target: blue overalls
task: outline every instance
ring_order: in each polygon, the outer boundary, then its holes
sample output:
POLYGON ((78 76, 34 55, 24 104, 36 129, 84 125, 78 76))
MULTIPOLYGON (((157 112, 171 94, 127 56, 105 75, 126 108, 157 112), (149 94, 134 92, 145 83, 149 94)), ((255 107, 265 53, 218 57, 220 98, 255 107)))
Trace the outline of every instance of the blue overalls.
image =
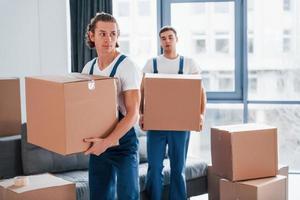
MULTIPOLYGON (((147 176, 146 189, 147 193, 151 200, 162 200, 163 180, 163 176, 162 172, 163 168, 163 162, 165 155, 166 149, 166 145, 168 145, 168 154, 170 162, 171 172, 170 177, 170 181, 169 200, 186 200, 187 196, 186 190, 185 175, 185 167, 186 159, 188 148, 190 133, 189 131, 157 131, 151 130, 147 132, 147 142, 148 170, 147 176)), ((183 74, 183 58, 184 57, 180 56, 180 61, 178 74, 183 74)), ((157 65, 157 60, 153 58, 153 72, 158 74, 157 65)))
MULTIPOLYGON (((139 200, 139 192, 138 159, 138 142, 137 135, 133 126, 119 141, 119 145, 114 147, 109 148, 103 153, 98 156, 94 155, 90 155, 89 164, 89 178, 90 200, 115 200, 116 181, 117 183, 117 195, 119 200, 139 200)), ((127 56, 121 55, 115 64, 110 74, 110 77, 114 77, 115 74, 119 65, 127 56)), ((92 64, 89 74, 92 75, 94 70, 94 66, 96 61, 96 57, 92 64)), ((119 111, 119 121, 124 117, 119 111)))

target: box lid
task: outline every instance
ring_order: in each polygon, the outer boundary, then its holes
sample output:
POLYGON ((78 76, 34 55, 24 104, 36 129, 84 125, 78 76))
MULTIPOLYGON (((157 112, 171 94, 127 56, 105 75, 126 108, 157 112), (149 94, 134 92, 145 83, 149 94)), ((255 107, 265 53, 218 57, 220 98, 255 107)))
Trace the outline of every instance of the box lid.
POLYGON ((20 78, 16 77, 0 77, 0 81, 5 80, 17 80, 20 78))
POLYGON ((151 78, 168 79, 186 79, 197 80, 201 80, 201 75, 199 74, 158 74, 150 73, 146 73, 144 77, 145 78, 151 78))
POLYGON ((26 77, 27 78, 34 79, 38 79, 52 82, 59 83, 69 83, 86 81, 95 80, 114 79, 116 79, 115 78, 104 76, 96 75, 92 75, 77 73, 69 73, 71 74, 63 75, 48 75, 44 76, 26 77))
POLYGON ((25 186, 20 187, 14 186, 14 178, 4 180, 0 181, 0 186, 11 191, 18 193, 22 193, 30 191, 39 189, 52 187, 57 186, 67 185, 70 184, 74 184, 74 183, 67 181, 63 179, 47 173, 45 174, 35 175, 27 176, 29 180, 29 184, 25 186))
POLYGON ((286 179, 286 177, 281 175, 276 175, 278 176, 267 178, 256 179, 252 180, 244 181, 239 182, 239 184, 247 185, 257 187, 262 187, 269 184, 285 179, 286 179))
POLYGON ((218 126, 212 127, 215 129, 225 131, 232 133, 247 131, 263 130, 270 129, 275 129, 277 128, 272 126, 261 124, 253 123, 250 123, 246 124, 238 124, 234 125, 218 126))

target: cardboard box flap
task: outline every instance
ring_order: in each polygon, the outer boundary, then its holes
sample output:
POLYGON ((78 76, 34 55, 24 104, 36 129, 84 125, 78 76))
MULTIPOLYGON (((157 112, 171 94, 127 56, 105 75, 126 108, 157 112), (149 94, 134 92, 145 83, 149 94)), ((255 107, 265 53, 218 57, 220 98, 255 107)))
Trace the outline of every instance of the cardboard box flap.
POLYGON ((9 179, 2 181, 0 181, 0 186, 2 186, 4 188, 16 193, 22 193, 31 191, 39 189, 53 187, 71 184, 73 184, 73 183, 47 173, 45 174, 28 176, 29 182, 29 184, 25 186, 21 187, 14 186, 14 178, 9 179))
POLYGON ((255 187, 262 187, 269 184, 276 182, 280 180, 286 179, 286 177, 281 175, 277 175, 276 177, 264 178, 260 179, 256 179, 252 180, 244 181, 239 182, 239 184, 248 185, 255 187))
POLYGON ((14 77, 0 77, 0 81, 3 80, 18 80, 20 78, 14 77))
POLYGON ((62 76, 57 75, 49 76, 50 75, 44 76, 26 77, 26 79, 36 79, 48 81, 58 83, 69 83, 86 81, 93 80, 99 80, 112 79, 116 79, 110 77, 95 75, 91 75, 76 73, 73 73, 62 76))
POLYGON ((251 131, 259 130, 272 129, 276 129, 276 127, 271 126, 262 124, 250 123, 246 124, 239 124, 233 125, 219 126, 213 127, 216 129, 226 131, 232 133, 242 132, 251 131))
POLYGON ((202 79, 200 74, 158 74, 150 73, 146 73, 144 77, 144 78, 148 79, 146 78, 152 78, 169 79, 179 79, 200 80, 202 79))

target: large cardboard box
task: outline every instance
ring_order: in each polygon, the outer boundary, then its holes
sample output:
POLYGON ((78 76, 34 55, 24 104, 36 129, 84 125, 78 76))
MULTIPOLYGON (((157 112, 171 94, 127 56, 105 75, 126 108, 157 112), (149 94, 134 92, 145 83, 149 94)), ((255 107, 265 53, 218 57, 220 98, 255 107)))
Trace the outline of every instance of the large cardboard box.
POLYGON ((21 126, 21 115, 20 94, 20 83, 18 78, 0 78, 0 97, 1 95, 0 102, 0 136, 6 136, 20 134, 21 126))
MULTIPOLYGON (((223 179, 223 178, 215 174, 212 170, 212 166, 210 164, 208 167, 208 196, 209 200, 220 200, 220 180, 223 179)), ((278 169, 277 174, 278 175, 287 176, 286 185, 287 183, 286 188, 288 188, 288 166, 284 165, 280 165, 278 169)), ((288 192, 286 192, 286 199, 288 199, 288 192)))
POLYGON ((224 179, 220 179, 220 200, 232 200, 236 199, 243 200, 286 200, 286 194, 288 191, 286 185, 287 178, 284 176, 278 175, 275 177, 261 179, 257 179, 248 181, 234 182, 224 179))
POLYGON ((246 180, 267 177, 276 176, 278 167, 277 142, 277 128, 260 124, 241 124, 239 125, 222 126, 211 128, 211 144, 212 164, 213 172, 220 176, 233 181, 246 180))
POLYGON ((118 120, 117 103, 117 92, 116 79, 107 77, 95 76, 76 74, 72 74, 63 76, 26 77, 26 97, 28 142, 42 147, 63 155, 86 151, 90 144, 83 142, 83 138, 96 137, 104 137, 108 135, 115 126, 118 120))
POLYGON ((75 184, 49 174, 43 174, 37 175, 28 176, 29 181, 28 185, 18 187, 14 185, 14 179, 8 179, 0 181, 0 200, 76 200, 76 189, 75 184))
POLYGON ((145 74, 144 81, 144 102, 142 102, 144 106, 144 130, 189 130, 200 131, 201 128, 200 124, 201 120, 200 116, 203 102, 201 93, 202 87, 201 79, 200 75, 159 74, 145 74))

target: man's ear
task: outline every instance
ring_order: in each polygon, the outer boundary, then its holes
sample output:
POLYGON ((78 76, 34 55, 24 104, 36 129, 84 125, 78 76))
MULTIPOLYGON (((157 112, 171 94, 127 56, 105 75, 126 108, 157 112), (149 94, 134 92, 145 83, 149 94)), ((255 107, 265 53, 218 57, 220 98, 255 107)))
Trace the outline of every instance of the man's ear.
POLYGON ((89 37, 92 42, 95 42, 95 37, 93 32, 91 31, 89 31, 88 34, 89 37))

